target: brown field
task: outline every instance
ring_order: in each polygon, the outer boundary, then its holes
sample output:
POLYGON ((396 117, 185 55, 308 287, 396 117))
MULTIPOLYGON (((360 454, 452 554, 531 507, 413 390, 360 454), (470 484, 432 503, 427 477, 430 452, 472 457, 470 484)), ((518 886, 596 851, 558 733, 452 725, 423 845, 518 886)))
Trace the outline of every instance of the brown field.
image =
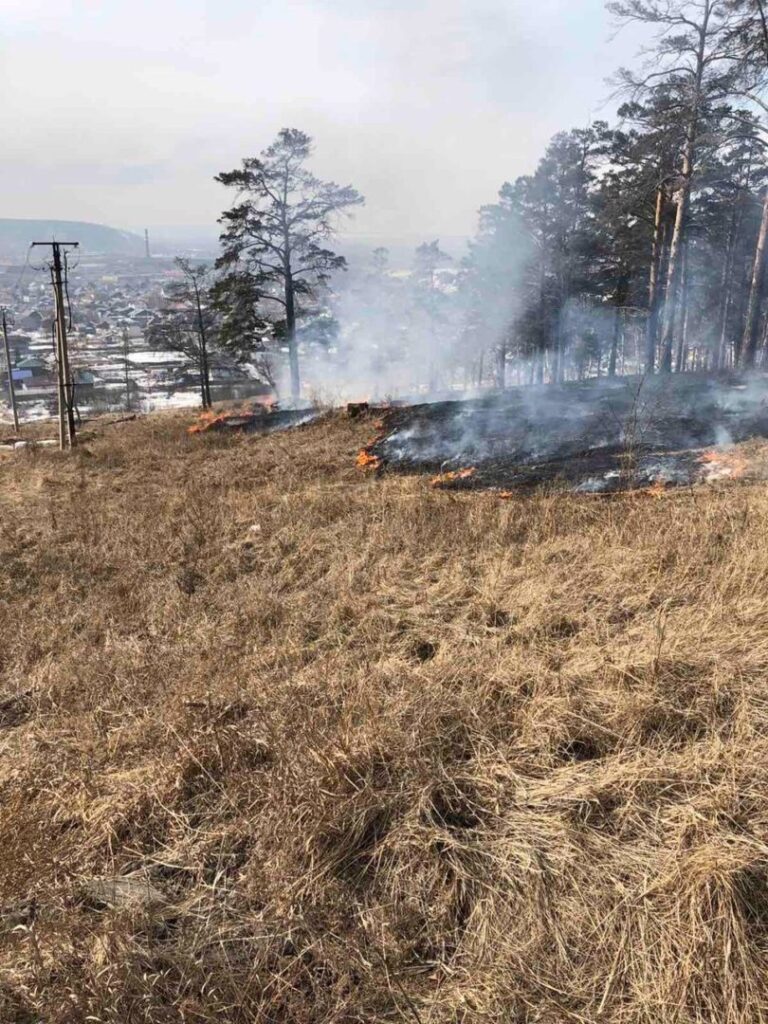
POLYGON ((604 499, 553 494, 512 498, 433 491, 424 477, 369 476, 355 469, 355 453, 374 431, 370 422, 334 415, 308 428, 266 438, 184 434, 187 417, 161 415, 108 427, 90 424, 74 455, 29 451, 0 457, 0 1018, 3 1024, 238 1024, 564 1022, 743 1024, 768 1020, 768 494, 764 485, 734 485, 604 499))

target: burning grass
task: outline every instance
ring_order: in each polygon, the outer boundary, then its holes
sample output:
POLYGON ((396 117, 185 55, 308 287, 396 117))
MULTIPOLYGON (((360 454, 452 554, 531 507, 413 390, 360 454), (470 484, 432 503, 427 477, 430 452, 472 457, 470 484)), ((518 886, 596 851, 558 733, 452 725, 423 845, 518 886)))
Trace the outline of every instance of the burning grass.
POLYGON ((434 476, 430 480, 430 485, 435 488, 445 488, 452 485, 459 485, 463 482, 470 481, 476 474, 476 467, 466 467, 461 469, 453 471, 442 472, 434 476))
POLYGON ((370 452, 368 445, 359 451, 356 458, 356 465, 359 469, 368 470, 376 470, 380 468, 381 464, 381 459, 370 452))
POLYGON ((187 434, 194 435, 220 431, 243 433, 260 433, 265 434, 288 429, 310 423, 321 414, 319 409, 301 409, 279 410, 276 401, 270 397, 245 403, 241 408, 228 408, 218 407, 205 410, 198 415, 196 422, 187 427, 187 434))
POLYGON ((748 476, 755 476, 758 471, 762 474, 766 467, 766 452, 764 446, 760 446, 760 450, 756 452, 754 443, 751 454, 747 447, 735 446, 723 448, 716 448, 702 453, 699 460, 703 468, 703 479, 709 481, 719 479, 743 479, 748 476))
POLYGON ((255 414, 250 413, 245 416, 238 413, 218 411, 211 408, 205 410, 200 413, 195 423, 188 426, 187 432, 192 435, 202 433, 224 427, 234 419, 239 426, 255 418, 255 414))
POLYGON ((768 617, 764 593, 768 562, 768 496, 759 484, 672 490, 659 502, 631 494, 600 503, 585 495, 510 492, 502 502, 430 488, 427 478, 358 473, 353 460, 371 432, 364 417, 327 416, 303 430, 261 437, 221 431, 190 438, 177 414, 93 429, 71 457, 33 448, 0 462, 0 634, 3 638, 0 698, 0 1020, 10 1022, 145 1024, 410 1021, 743 1024, 768 1020, 768 617))
POLYGON ((366 471, 378 471, 384 466, 381 457, 374 453, 374 449, 382 440, 384 436, 384 421, 378 421, 375 426, 379 432, 362 447, 357 454, 356 461, 357 468, 366 471))
POLYGON ((558 487, 586 494, 610 494, 633 489, 651 493, 722 479, 768 479, 768 460, 764 451, 748 454, 742 443, 768 436, 768 378, 764 375, 739 376, 675 375, 642 380, 633 378, 572 383, 553 388, 518 388, 472 400, 434 403, 389 410, 382 433, 367 445, 366 453, 377 458, 380 471, 429 473, 440 489, 489 489, 496 492, 558 487), (461 467, 472 466, 471 481, 461 467))

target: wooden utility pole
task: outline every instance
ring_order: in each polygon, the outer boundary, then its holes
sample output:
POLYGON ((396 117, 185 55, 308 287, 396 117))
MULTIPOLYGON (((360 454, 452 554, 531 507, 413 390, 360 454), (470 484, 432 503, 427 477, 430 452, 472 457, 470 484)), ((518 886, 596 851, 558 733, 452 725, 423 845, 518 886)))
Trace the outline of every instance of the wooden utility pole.
POLYGON ((126 394, 126 410, 130 412, 131 408, 130 379, 129 374, 129 338, 127 328, 123 328, 122 336, 123 344, 124 367, 124 371, 126 394))
POLYGON ((70 370, 68 349, 61 253, 62 248, 71 247, 76 248, 80 244, 76 242, 53 242, 33 242, 32 246, 50 246, 52 250, 52 260, 50 268, 55 300, 56 324, 56 353, 58 384, 59 412, 59 438, 61 451, 72 447, 75 440, 75 427, 73 382, 70 370))
POLYGON ((7 330, 7 309, 2 306, 2 328, 5 354, 8 377, 8 384, 9 396, 13 419, 15 433, 18 434, 20 430, 18 414, 15 398, 15 391, 13 379, 13 374, 7 330))

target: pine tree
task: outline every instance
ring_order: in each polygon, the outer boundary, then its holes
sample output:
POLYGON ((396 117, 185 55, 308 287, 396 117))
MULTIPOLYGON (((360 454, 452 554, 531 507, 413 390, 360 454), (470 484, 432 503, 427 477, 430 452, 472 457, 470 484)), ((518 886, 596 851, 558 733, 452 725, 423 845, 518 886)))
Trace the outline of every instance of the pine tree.
POLYGON ((215 179, 236 193, 235 204, 222 214, 222 254, 216 264, 223 273, 216 293, 219 306, 230 303, 240 309, 239 322, 253 330, 260 316, 277 320, 277 331, 288 347, 292 400, 297 401, 301 395, 297 330, 301 301, 311 300, 333 273, 346 268, 346 260, 326 246, 340 217, 365 201, 354 188, 320 180, 305 167, 312 151, 312 139, 296 129, 284 129, 260 157, 244 159, 239 169, 219 174, 215 179), (266 312, 276 306, 279 310, 277 317, 266 312))

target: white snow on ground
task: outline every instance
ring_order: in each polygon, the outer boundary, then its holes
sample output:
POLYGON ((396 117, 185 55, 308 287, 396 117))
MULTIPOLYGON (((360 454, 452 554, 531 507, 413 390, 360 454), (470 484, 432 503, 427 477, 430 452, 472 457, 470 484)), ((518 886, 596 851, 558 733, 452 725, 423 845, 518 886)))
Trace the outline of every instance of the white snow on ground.
POLYGON ((143 351, 133 351, 128 354, 128 361, 134 364, 141 365, 148 365, 153 363, 164 364, 173 363, 181 365, 185 362, 185 357, 180 353, 161 351, 145 350, 143 351))
MULTIPOLYGON (((172 409, 190 408, 193 412, 200 407, 200 395, 196 390, 184 390, 167 395, 161 393, 148 397, 143 397, 138 401, 134 399, 131 405, 131 411, 144 413, 172 409)), ((100 413, 107 411, 115 413, 124 410, 124 403, 121 399, 122 388, 119 384, 102 386, 102 390, 115 391, 114 406, 111 400, 109 411, 102 406, 95 408, 83 402, 79 403, 79 410, 82 416, 89 416, 95 412, 100 413)), ((25 404, 20 416, 21 424, 46 419, 53 419, 46 402, 41 401, 33 404, 25 404)), ((3 428, 12 427, 12 416, 7 402, 0 402, 0 424, 3 428)))

